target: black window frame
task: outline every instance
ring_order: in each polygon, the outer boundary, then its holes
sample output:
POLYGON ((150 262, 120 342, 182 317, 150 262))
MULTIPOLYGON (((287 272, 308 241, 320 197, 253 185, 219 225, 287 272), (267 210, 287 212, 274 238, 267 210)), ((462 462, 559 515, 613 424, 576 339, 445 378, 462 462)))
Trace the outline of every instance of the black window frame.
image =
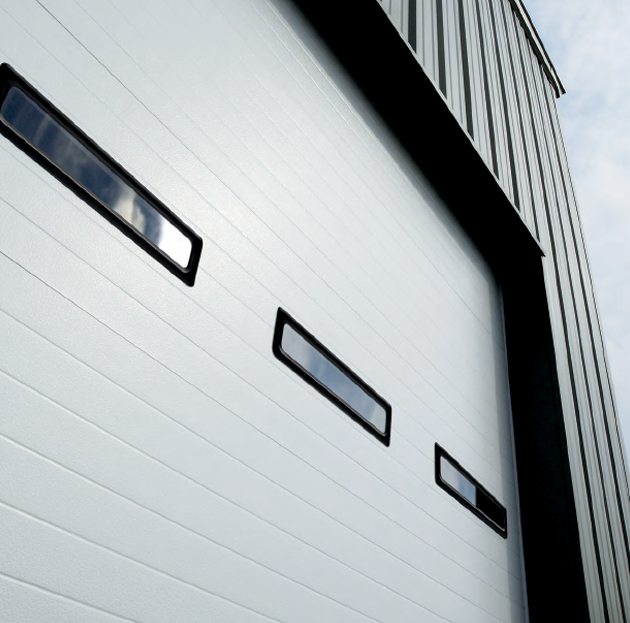
POLYGON ((10 89, 15 86, 20 90, 65 130, 72 137, 115 174, 186 238, 191 242, 191 249, 187 267, 182 267, 122 217, 117 214, 47 156, 25 138, 0 116, 0 133, 4 136, 105 218, 172 273, 189 286, 193 286, 198 268, 202 247, 202 239, 168 208, 92 140, 65 115, 20 75, 6 62, 0 65, 0 107, 4 101, 10 89))
POLYGON ((390 445, 392 412, 391 405, 386 401, 373 389, 300 324, 281 308, 279 308, 277 314, 273 340, 273 352, 276 358, 282 362, 305 381, 386 446, 390 445), (345 402, 288 355, 282 348, 281 344, 284 327, 287 324, 334 365, 354 383, 358 386, 385 410, 385 431, 382 433, 345 402))
POLYGON ((436 483, 448 493, 501 536, 507 540, 507 511, 504 505, 494 496, 457 461, 442 447, 436 443, 435 446, 435 475, 436 483), (466 478, 484 495, 497 505, 502 512, 504 523, 504 528, 498 524, 478 507, 472 503, 444 480, 441 475, 441 458, 443 457, 458 471, 466 478))

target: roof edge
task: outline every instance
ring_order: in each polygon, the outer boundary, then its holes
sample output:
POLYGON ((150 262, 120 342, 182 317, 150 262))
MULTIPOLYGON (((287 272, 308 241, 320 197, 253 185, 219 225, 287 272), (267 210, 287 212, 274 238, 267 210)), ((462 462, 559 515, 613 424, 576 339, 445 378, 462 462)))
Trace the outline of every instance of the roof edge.
POLYGON ((521 0, 509 0, 510 4, 519 20, 531 45, 533 50, 540 62, 547 77, 554 88, 558 98, 566 92, 555 68, 547 52, 528 12, 521 0))

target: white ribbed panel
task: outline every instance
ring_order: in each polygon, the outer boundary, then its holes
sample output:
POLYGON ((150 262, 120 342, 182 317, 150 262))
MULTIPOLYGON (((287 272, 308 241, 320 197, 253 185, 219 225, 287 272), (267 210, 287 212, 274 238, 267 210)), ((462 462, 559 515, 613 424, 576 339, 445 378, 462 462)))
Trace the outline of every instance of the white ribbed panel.
MULTIPOLYGON (((133 0, 77 3, 66 0, 1 0, 0 5, 0 55, 203 238, 204 246, 195 288, 186 287, 6 139, 0 139, 0 336, 0 389, 3 411, 0 421, 0 600, 11 621, 260 621, 309 622, 524 621, 520 544, 500 293, 489 267, 434 191, 309 28, 289 7, 260 0, 156 2, 133 0), (387 449, 272 357, 274 314, 281 305, 393 405, 392 445, 387 449), (434 483, 433 447, 438 441, 507 507, 509 539, 503 540, 434 483)), ((431 2, 418 2, 419 24, 428 24, 431 2)), ((394 0, 382 3, 394 21, 403 14, 394 0)), ((445 22, 454 24, 458 14, 445 12, 445 22)))

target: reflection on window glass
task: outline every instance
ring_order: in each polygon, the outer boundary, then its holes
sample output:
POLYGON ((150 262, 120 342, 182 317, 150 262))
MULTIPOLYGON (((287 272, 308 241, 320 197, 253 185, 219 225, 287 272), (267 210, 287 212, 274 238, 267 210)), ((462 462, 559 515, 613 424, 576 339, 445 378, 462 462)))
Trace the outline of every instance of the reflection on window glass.
POLYGON ((460 472, 442 455, 440 468, 442 479, 465 498, 474 505, 476 505, 476 488, 474 484, 460 472))
POLYGON ((385 445, 389 445, 391 430, 391 406, 373 390, 315 338, 283 311, 279 308, 274 336, 273 349, 276 356, 304 380, 325 396, 385 445))
POLYGON ((132 187, 73 136, 22 90, 11 85, 0 107, 0 115, 5 123, 18 133, 36 149, 84 189, 156 247, 183 269, 188 267, 192 251, 192 241, 188 237, 136 192, 132 187))
POLYGON ((323 385, 373 426, 381 433, 385 433, 386 421, 386 410, 379 404, 362 388, 313 346, 289 324, 284 324, 281 346, 284 352, 323 385))
POLYGON ((505 507, 498 503, 490 493, 462 468, 458 466, 454 459, 450 459, 448 455, 437 443, 435 447, 436 455, 436 480, 438 484, 502 536, 507 539, 507 515, 505 507))

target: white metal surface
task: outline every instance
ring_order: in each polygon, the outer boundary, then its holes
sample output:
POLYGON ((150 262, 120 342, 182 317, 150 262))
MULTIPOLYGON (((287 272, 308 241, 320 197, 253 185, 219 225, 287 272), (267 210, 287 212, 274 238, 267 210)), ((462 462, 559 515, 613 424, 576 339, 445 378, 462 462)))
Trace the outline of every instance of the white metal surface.
POLYGON ((188 289, 4 138, 0 143, 0 393, 3 405, 0 420, 0 602, 13 621, 365 621, 524 621, 520 546, 500 293, 483 258, 414 165, 299 16, 264 1, 152 3, 1 0, 0 55, 205 239, 196 287, 188 289), (284 307, 393 405, 392 445, 385 448, 272 357, 271 340, 277 306, 284 307), (507 507, 509 537, 505 541, 435 485, 432 446, 437 440, 507 507))

